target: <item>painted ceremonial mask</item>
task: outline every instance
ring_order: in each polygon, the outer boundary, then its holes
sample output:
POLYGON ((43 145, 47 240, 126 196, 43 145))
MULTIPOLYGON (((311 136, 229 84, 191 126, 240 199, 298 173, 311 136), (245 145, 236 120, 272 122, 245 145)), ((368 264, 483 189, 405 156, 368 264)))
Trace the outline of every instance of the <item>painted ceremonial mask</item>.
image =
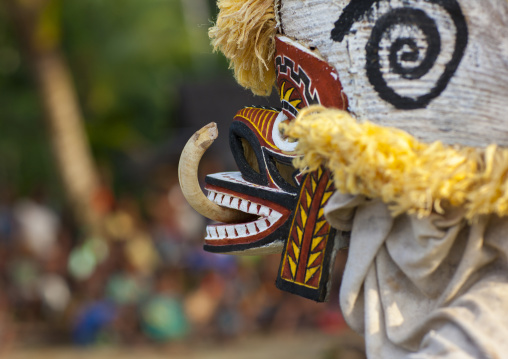
POLYGON ((334 190, 329 171, 322 169, 306 174, 296 171, 292 164, 296 144, 285 138, 279 129, 279 124, 292 120, 303 107, 316 104, 350 111, 356 118, 404 130, 425 142, 442 141, 449 144, 484 146, 493 143, 508 146, 508 127, 504 120, 508 95, 508 2, 504 0, 319 0, 281 0, 276 8, 280 34, 276 37, 275 68, 282 109, 246 107, 237 113, 230 128, 229 142, 240 172, 211 174, 206 177, 207 200, 219 206, 250 214, 250 218, 211 225, 206 228, 205 249, 216 253, 251 254, 283 253, 277 283, 279 288, 319 301, 325 300, 328 293, 330 269, 339 246, 336 233, 323 217, 323 208, 334 190))
POLYGON ((286 37, 280 35, 276 40, 276 50, 275 64, 282 109, 247 107, 237 113, 231 125, 229 136, 231 150, 240 172, 209 174, 205 180, 208 199, 220 205, 252 214, 255 218, 246 223, 212 224, 206 228, 205 250, 221 253, 252 254, 283 253, 280 272, 277 282, 278 287, 318 301, 325 300, 328 290, 330 264, 338 248, 335 241, 335 232, 324 218, 323 207, 334 191, 333 184, 328 171, 322 170, 303 175, 292 166, 296 144, 285 138, 279 129, 279 124, 293 119, 301 108, 315 103, 342 109, 347 108, 347 101, 341 94, 341 87, 336 72, 317 55, 286 37))

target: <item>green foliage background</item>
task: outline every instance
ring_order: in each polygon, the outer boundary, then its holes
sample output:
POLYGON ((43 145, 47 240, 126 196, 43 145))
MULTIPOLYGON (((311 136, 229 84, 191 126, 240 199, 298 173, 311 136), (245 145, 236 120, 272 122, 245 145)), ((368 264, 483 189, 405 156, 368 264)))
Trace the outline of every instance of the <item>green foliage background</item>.
MULTIPOLYGON (((185 81, 228 75, 225 61, 211 52, 206 33, 216 10, 214 1, 196 0, 191 5, 182 3, 186 0, 52 0, 52 10, 44 18, 44 26, 58 41, 71 69, 93 151, 98 163, 114 171, 116 158, 161 143, 175 131, 178 88, 185 81), (189 6, 195 6, 196 11, 189 11, 189 6)), ((44 126, 43 115, 27 62, 18 44, 12 21, 8 16, 7 11, 0 2, 0 186, 10 184, 18 194, 25 194, 42 185, 55 195, 59 192, 58 181, 44 126)))

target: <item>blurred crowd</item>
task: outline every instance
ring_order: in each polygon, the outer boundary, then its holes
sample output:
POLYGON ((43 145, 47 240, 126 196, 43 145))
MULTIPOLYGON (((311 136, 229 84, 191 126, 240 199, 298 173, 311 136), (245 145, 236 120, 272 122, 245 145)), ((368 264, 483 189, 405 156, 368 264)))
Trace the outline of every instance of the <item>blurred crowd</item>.
POLYGON ((54 208, 42 189, 29 196, 18 198, 4 188, 0 194, 0 349, 13 345, 37 343, 92 345, 101 343, 128 344, 201 340, 222 340, 252 333, 305 328, 328 331, 341 330, 344 326, 337 303, 337 295, 332 293, 331 303, 320 304, 279 291, 274 284, 281 255, 258 257, 240 257, 207 253, 202 248, 205 220, 188 206, 177 184, 174 171, 170 170, 139 199, 126 195, 116 198, 106 187, 97 194, 96 205, 102 212, 103 235, 87 236, 81 232, 65 209, 54 208))

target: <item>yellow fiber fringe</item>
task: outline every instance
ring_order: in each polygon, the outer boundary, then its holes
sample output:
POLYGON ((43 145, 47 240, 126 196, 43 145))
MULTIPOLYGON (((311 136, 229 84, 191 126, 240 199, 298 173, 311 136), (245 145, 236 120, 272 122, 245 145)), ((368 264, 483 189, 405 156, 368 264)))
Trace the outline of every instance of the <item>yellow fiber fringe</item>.
POLYGON ((235 78, 240 85, 251 90, 255 95, 269 96, 275 83, 275 74, 274 63, 276 24, 274 5, 274 0, 218 0, 219 13, 216 25, 209 29, 209 36, 212 40, 214 51, 221 51, 230 62, 230 68, 234 69, 235 78))
POLYGON ((466 217, 471 220, 478 215, 495 213, 500 216, 508 215, 508 150, 491 145, 485 149, 446 146, 439 142, 429 144, 421 143, 409 134, 398 129, 383 127, 367 122, 359 123, 346 112, 325 108, 317 105, 302 110, 297 118, 290 124, 283 127, 285 134, 299 140, 297 150, 305 155, 295 161, 295 166, 306 171, 312 171, 323 165, 333 172, 335 187, 343 193, 362 194, 371 198, 379 198, 390 206, 394 216, 405 212, 425 216, 434 211, 442 213, 442 205, 463 206, 466 211, 466 217))

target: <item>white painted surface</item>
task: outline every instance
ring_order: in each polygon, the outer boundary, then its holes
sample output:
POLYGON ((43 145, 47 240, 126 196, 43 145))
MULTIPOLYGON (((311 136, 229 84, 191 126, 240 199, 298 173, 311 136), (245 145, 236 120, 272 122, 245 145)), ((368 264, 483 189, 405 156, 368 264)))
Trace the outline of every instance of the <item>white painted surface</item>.
POLYGON ((296 48, 303 52, 308 54, 320 60, 324 60, 323 58, 319 56, 316 52, 312 51, 308 48, 297 41, 285 36, 278 36, 278 39, 283 42, 296 48))
POLYGON ((274 123, 272 133, 272 138, 274 143, 280 150, 290 152, 294 152, 298 143, 294 141, 292 142, 282 136, 281 132, 279 129, 279 125, 284 121, 288 119, 286 115, 281 111, 278 115, 274 123))
MULTIPOLYGON (((386 82, 398 92, 411 96, 417 96, 429 90, 442 72, 451 55, 456 36, 454 24, 448 13, 435 4, 422 0, 383 0, 379 2, 379 7, 370 12, 369 17, 355 23, 350 34, 341 43, 331 40, 331 32, 349 0, 282 0, 280 18, 284 34, 298 41, 306 47, 316 47, 320 53, 338 72, 350 105, 350 110, 357 118, 402 129, 427 142, 441 140, 446 143, 483 147, 493 142, 508 147, 508 117, 505 112, 508 102, 508 2, 504 0, 458 0, 467 21, 469 40, 463 57, 458 68, 444 91, 425 108, 413 110, 400 110, 381 98, 368 79, 366 71, 366 46, 376 21, 391 9, 407 6, 421 10, 435 21, 441 37, 441 51, 434 65, 427 75, 418 80, 408 81, 392 74, 384 75, 386 82)), ((393 36, 409 34, 423 47, 418 31, 403 26, 391 30, 393 36)), ((382 69, 387 65, 381 53, 381 59, 382 69)))

